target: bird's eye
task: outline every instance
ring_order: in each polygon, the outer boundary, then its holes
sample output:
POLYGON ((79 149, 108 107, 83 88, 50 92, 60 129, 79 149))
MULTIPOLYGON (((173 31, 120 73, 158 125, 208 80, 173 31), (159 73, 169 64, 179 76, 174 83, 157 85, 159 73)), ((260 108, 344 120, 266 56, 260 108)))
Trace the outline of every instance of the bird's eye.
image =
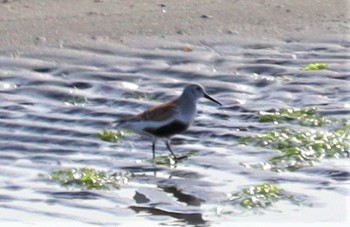
POLYGON ((196 86, 195 90, 196 89, 198 91, 202 90, 199 88, 201 87, 196 86))

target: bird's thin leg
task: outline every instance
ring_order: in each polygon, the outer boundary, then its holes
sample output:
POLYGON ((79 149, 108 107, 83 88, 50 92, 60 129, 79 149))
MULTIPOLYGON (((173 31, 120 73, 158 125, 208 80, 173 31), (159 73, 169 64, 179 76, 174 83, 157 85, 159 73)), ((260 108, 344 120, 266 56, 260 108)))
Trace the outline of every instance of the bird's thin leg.
POLYGON ((153 158, 154 161, 155 157, 155 149, 156 145, 155 147, 156 143, 154 140, 152 143, 152 148, 153 158))
POLYGON ((168 140, 164 143, 166 143, 167 148, 170 152, 175 159, 176 157, 171 148, 168 140))
POLYGON ((176 156, 175 155, 170 146, 170 144, 168 140, 165 142, 168 149, 171 153, 172 156, 175 161, 175 162, 185 159, 186 159, 189 157, 186 155, 178 157, 176 156))

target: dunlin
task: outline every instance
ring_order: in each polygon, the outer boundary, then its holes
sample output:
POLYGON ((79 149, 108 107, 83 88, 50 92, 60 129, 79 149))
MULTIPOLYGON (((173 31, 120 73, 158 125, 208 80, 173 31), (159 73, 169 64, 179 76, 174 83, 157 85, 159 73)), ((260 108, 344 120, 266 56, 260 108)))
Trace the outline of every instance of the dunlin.
POLYGON ((141 135, 144 135, 152 139, 152 146, 153 158, 155 158, 155 146, 158 139, 165 141, 166 146, 175 160, 178 159, 177 158, 171 148, 169 143, 172 136, 184 132, 193 123, 196 112, 196 106, 199 98, 204 97, 222 106, 222 104, 207 94, 203 86, 196 84, 190 84, 185 87, 182 94, 172 101, 152 107, 140 114, 124 118, 116 121, 118 126, 129 129, 141 135))

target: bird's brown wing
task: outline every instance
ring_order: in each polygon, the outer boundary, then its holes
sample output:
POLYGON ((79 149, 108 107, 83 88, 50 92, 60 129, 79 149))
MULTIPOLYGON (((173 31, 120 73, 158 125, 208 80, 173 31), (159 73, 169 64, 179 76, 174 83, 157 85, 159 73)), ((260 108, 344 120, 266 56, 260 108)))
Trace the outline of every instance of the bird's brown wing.
POLYGON ((176 114, 177 109, 176 106, 176 101, 173 101, 165 103, 155 106, 151 107, 142 113, 128 118, 124 120, 129 121, 139 121, 143 120, 148 121, 162 121, 169 118, 171 115, 176 114))
POLYGON ((154 121, 161 121, 165 120, 169 118, 176 113, 177 108, 174 102, 170 102, 155 106, 148 109, 144 112, 139 115, 138 114, 138 118, 141 118, 141 120, 154 121))

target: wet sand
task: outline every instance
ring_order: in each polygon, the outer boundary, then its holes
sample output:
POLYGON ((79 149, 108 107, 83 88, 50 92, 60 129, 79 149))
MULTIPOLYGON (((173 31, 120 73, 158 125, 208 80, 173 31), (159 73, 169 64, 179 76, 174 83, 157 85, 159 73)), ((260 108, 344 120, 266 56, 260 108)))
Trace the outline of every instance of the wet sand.
POLYGON ((109 40, 121 42, 126 42, 134 38, 151 37, 172 38, 210 36, 237 35, 251 36, 256 38, 265 37, 281 38, 319 36, 326 34, 342 34, 349 33, 349 0, 296 0, 290 1, 268 0, 241 1, 226 0, 216 1, 209 0, 195 1, 181 0, 177 1, 167 0, 156 1, 122 0, 44 0, 0 0, 0 51, 28 48, 35 46, 58 46, 64 44, 80 43, 89 40, 109 40))

